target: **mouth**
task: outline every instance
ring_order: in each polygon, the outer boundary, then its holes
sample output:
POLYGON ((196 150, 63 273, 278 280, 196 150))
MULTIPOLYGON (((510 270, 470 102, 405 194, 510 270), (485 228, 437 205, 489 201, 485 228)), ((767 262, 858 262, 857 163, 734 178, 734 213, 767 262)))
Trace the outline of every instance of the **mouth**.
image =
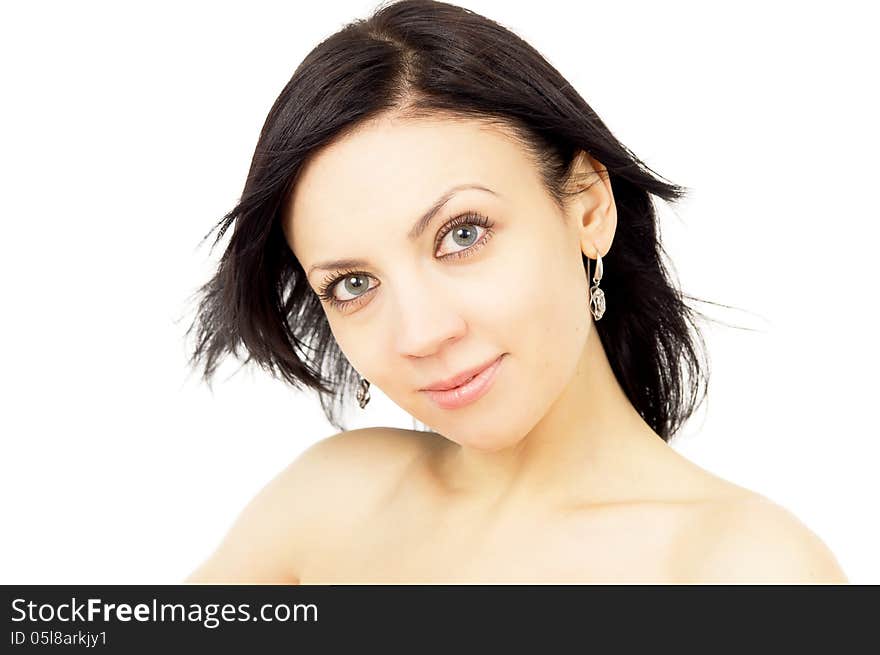
POLYGON ((420 391, 446 391, 461 387, 491 366, 500 359, 501 355, 476 367, 471 368, 447 379, 439 381, 430 386, 420 389, 420 391))
POLYGON ((488 392, 497 376, 502 363, 507 353, 504 353, 479 371, 475 373, 471 372, 467 374, 467 377, 456 386, 445 389, 421 389, 436 405, 443 409, 455 409, 473 403, 488 392))

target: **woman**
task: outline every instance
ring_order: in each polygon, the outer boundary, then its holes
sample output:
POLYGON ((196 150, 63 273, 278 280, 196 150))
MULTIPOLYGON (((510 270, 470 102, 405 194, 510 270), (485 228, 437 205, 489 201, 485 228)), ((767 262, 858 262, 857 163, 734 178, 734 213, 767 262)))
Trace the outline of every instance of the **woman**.
POLYGON ((565 79, 526 42, 491 20, 450 4, 409 0, 381 7, 367 20, 353 22, 318 45, 298 67, 267 116, 240 202, 217 226, 216 243, 234 222, 234 230, 215 276, 201 290, 192 363, 202 365, 208 383, 220 358, 243 347, 253 361, 294 386, 315 389, 337 434, 310 447, 261 491, 239 517, 217 550, 188 577, 188 582, 378 583, 511 582, 525 583, 846 582, 828 546, 787 510, 688 461, 667 445, 705 395, 705 369, 693 314, 663 268, 651 195, 674 202, 685 189, 661 180, 620 143, 565 79), (347 431, 337 418, 353 392, 364 407, 372 384, 433 430, 429 432, 380 427, 347 431))

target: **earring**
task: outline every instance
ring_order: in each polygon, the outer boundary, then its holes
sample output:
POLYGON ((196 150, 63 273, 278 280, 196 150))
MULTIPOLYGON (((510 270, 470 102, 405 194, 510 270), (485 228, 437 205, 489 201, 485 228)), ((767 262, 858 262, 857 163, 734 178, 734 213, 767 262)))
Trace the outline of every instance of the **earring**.
POLYGON ((361 378, 360 387, 357 392, 357 398, 360 408, 364 409, 370 399, 369 388, 370 390, 370 382, 364 378, 361 378))
MULTIPOLYGON (((601 319, 604 314, 606 307, 605 295, 603 290, 598 287, 603 274, 603 269, 602 256, 597 252, 597 261, 596 270, 594 274, 593 280, 595 284, 590 288, 590 308, 595 320, 601 319)), ((587 276, 589 279, 589 257, 587 263, 587 276)))

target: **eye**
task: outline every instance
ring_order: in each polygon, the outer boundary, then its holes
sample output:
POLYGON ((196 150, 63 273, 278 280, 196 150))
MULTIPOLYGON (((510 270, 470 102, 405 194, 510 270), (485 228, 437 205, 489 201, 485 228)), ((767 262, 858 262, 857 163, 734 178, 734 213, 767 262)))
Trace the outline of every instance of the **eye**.
POLYGON ((333 276, 322 284, 318 292, 319 297, 326 302, 337 308, 353 303, 359 300, 374 287, 369 287, 367 281, 369 278, 368 274, 356 271, 345 271, 333 276), (335 292, 337 288, 354 295, 354 299, 338 299, 335 292))
POLYGON ((453 228, 446 233, 441 240, 441 243, 447 241, 447 237, 451 237, 452 244, 467 248, 473 245, 477 241, 478 231, 475 225, 464 224, 453 228))
POLYGON ((439 259, 445 259, 465 257, 473 255, 486 244, 493 233, 492 228, 495 224, 484 216, 474 212, 468 212, 452 219, 441 228, 435 241, 435 255, 438 246, 442 244, 447 236, 451 236, 452 245, 462 246, 464 250, 457 250, 445 255, 438 256, 439 259), (482 239, 476 239, 478 231, 483 233, 482 239))
MULTIPOLYGON (((487 243, 492 236, 494 223, 484 216, 474 212, 468 212, 450 220, 440 229, 435 240, 435 256, 441 260, 456 259, 473 255, 487 243), (463 248, 444 255, 436 255, 438 247, 444 243, 450 234, 453 247, 457 245, 463 248), (482 238, 477 239, 478 231, 477 227, 483 234, 482 238)), ((337 309, 348 309, 362 304, 362 299, 368 296, 379 284, 370 287, 367 281, 371 276, 361 271, 345 270, 338 273, 330 275, 321 285, 317 293, 321 299, 337 309), (339 299, 334 291, 338 288, 355 296, 350 299, 339 299)))

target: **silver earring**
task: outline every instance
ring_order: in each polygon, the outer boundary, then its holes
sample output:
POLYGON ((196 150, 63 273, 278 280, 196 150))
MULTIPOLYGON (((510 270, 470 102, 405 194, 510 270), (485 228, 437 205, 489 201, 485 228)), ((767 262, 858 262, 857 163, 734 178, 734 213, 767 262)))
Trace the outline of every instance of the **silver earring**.
POLYGON ((370 399, 369 388, 370 390, 370 382, 364 378, 361 378, 360 387, 357 392, 357 398, 360 408, 364 409, 370 399))
MULTIPOLYGON (((602 256, 597 252, 597 261, 596 270, 594 274, 593 280, 595 284, 590 289, 590 308, 595 320, 601 319, 604 314, 606 307, 605 295, 603 290, 598 287, 603 274, 603 269, 602 256)), ((587 264, 587 275, 589 279, 589 258, 587 264)))

